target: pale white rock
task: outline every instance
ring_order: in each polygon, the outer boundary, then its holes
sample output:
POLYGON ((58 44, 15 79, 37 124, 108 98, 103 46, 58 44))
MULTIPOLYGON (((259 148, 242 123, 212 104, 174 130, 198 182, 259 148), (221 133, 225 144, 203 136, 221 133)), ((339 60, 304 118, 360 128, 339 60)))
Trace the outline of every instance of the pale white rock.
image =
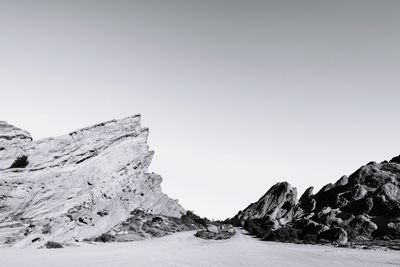
POLYGON ((210 224, 211 225, 207 225, 207 230, 208 232, 217 233, 219 232, 219 230, 217 226, 210 224))
POLYGON ((21 156, 25 154, 27 149, 29 149, 32 141, 32 138, 28 132, 20 129, 12 125, 11 125, 4 121, 0 121, 0 170, 10 167, 15 160, 17 155, 21 156))
POLYGON ((153 155, 147 144, 148 129, 140 126, 140 114, 123 119, 110 121, 79 130, 63 136, 33 141, 29 133, 4 122, 0 123, 0 245, 29 246, 40 246, 47 241, 55 241, 69 244, 99 235, 108 231, 116 225, 126 220, 132 210, 141 209, 150 213, 176 217, 180 217, 185 211, 178 202, 161 192, 161 176, 147 171, 153 155), (16 158, 22 155, 27 155, 29 164, 26 168, 14 169, 9 168, 16 158))

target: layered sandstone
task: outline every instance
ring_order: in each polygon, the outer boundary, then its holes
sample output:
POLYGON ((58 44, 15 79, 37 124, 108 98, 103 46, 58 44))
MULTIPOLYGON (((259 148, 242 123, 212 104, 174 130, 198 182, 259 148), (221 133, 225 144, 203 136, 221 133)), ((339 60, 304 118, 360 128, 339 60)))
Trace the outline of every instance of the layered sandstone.
POLYGON ((158 175, 147 171, 154 153, 150 151, 147 143, 148 129, 141 126, 140 116, 136 115, 119 120, 113 120, 75 131, 62 136, 33 141, 29 133, 4 122, 0 122, 0 245, 29 246, 40 246, 48 241, 52 241, 70 244, 101 235, 127 219, 132 211, 138 209, 148 213, 175 217, 179 217, 186 212, 175 200, 162 193, 160 185, 162 178, 158 175), (26 155, 26 162, 20 166, 12 163, 26 155))

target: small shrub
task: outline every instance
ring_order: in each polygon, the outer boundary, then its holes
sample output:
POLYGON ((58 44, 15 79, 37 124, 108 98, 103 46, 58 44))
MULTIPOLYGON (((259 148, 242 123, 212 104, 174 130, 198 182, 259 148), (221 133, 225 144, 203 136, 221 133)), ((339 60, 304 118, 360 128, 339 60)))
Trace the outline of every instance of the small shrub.
POLYGON ((271 228, 270 222, 266 221, 268 220, 260 219, 254 219, 252 220, 247 220, 244 224, 244 229, 248 231, 251 234, 263 239, 264 238, 270 235, 272 231, 271 228))
POLYGON ((158 217, 154 217, 152 220, 153 223, 163 223, 163 219, 162 218, 157 216, 158 217))
POLYGON ((56 248, 63 248, 63 247, 60 243, 52 241, 49 241, 45 243, 45 247, 49 249, 56 248))
POLYGON ((18 157, 12 164, 10 167, 11 168, 24 168, 29 164, 28 157, 25 155, 18 157))
POLYGON ((283 227, 271 232, 270 234, 263 238, 266 240, 271 241, 290 242, 297 241, 299 240, 299 236, 300 230, 294 228, 288 227, 283 227))
POLYGON ((42 230, 42 234, 47 234, 51 233, 51 228, 50 224, 45 224, 44 226, 43 224, 42 230))
POLYGON ((103 211, 98 211, 97 214, 102 217, 107 216, 109 214, 107 210, 101 210, 103 211))
POLYGON ((303 241, 307 243, 311 243, 313 244, 317 242, 317 235, 313 234, 307 234, 303 236, 302 239, 303 241))
POLYGON ((115 237, 113 235, 106 233, 105 233, 101 235, 100 236, 95 238, 94 241, 97 242, 101 242, 105 243, 109 242, 113 242, 115 241, 115 237))
POLYGON ((181 219, 184 224, 188 226, 189 226, 192 224, 199 225, 203 227, 207 227, 207 223, 208 224, 211 222, 206 218, 202 218, 191 211, 187 211, 186 214, 182 215, 181 219))

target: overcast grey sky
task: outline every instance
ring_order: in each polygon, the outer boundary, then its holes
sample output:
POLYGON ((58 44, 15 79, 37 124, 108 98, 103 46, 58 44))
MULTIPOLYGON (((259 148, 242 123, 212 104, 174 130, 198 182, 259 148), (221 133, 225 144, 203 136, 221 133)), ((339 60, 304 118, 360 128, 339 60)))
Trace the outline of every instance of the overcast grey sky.
POLYGON ((0 118, 29 131, 35 139, 63 134, 99 122, 141 113, 144 126, 150 128, 149 145, 156 153, 150 170, 163 175, 163 191, 180 200, 184 207, 202 215, 218 219, 232 216, 265 193, 276 182, 287 180, 302 193, 310 184, 319 187, 350 173, 371 160, 381 161, 400 154, 400 103, 400 1, 134 1, 0 1, 0 118))

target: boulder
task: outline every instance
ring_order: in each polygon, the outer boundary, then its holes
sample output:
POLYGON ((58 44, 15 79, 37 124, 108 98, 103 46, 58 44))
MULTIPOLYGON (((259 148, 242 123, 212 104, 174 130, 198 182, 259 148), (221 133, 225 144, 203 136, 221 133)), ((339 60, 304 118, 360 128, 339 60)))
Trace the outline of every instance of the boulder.
POLYGON ((391 163, 395 163, 400 164, 400 154, 399 156, 393 157, 390 161, 391 163))
POLYGON ((297 222, 294 227, 303 230, 303 234, 306 235, 310 234, 312 235, 316 235, 327 230, 329 230, 329 227, 326 225, 318 223, 309 219, 304 219, 304 220, 297 222))
POLYGON ((400 222, 396 221, 394 222, 389 222, 386 226, 386 228, 382 231, 384 235, 391 238, 392 239, 400 239, 400 222))
POLYGON ((307 212, 310 212, 314 210, 316 206, 316 202, 314 198, 313 197, 313 191, 314 187, 310 187, 303 193, 304 194, 300 197, 298 206, 302 209, 307 212))
POLYGON ((353 196, 352 200, 358 200, 364 198, 368 193, 368 191, 365 185, 358 185, 356 188, 355 192, 353 196))
POLYGON ((318 217, 322 217, 324 215, 329 214, 332 210, 332 208, 330 207, 325 207, 318 213, 318 217))
POLYGON ((400 217, 400 190, 399 186, 392 183, 386 183, 376 190, 372 197, 373 197, 374 207, 372 211, 372 215, 384 215, 391 216, 400 217))
POLYGON ((321 212, 318 216, 317 221, 322 223, 331 227, 334 226, 341 226, 342 222, 343 222, 341 218, 337 217, 339 216, 337 215, 341 213, 339 209, 332 209, 328 208, 329 212, 324 212, 326 213, 321 212))
POLYGON ((218 233, 219 231, 218 227, 214 225, 210 224, 211 225, 207 225, 207 231, 213 233, 218 233))
POLYGON ((346 175, 342 176, 335 184, 335 186, 342 186, 347 184, 348 182, 348 176, 346 175))
POLYGON ((236 232, 234 228, 228 226, 222 225, 221 228, 221 230, 217 232, 214 232, 206 230, 201 230, 195 233, 195 237, 197 237, 208 240, 223 240, 228 239, 235 235, 236 232))
POLYGON ((336 243, 340 245, 345 245, 348 241, 347 232, 342 228, 338 228, 334 227, 336 228, 331 228, 328 230, 324 231, 319 234, 318 235, 318 240, 328 240, 328 241, 336 243))
POLYGON ((387 227, 394 230, 395 231, 399 233, 400 233, 400 222, 391 222, 387 224, 387 227))
POLYGON ((340 209, 343 211, 348 212, 354 214, 367 214, 372 210, 373 206, 373 199, 371 198, 364 198, 357 200, 349 203, 349 204, 342 208, 340 209))
POLYGON ((362 236, 369 239, 374 231, 378 229, 378 226, 374 223, 373 223, 368 215, 359 215, 349 222, 347 227, 346 230, 348 234, 349 239, 354 239, 352 238, 358 237, 359 240, 361 235, 362 236))
POLYGON ((393 182, 396 178, 396 174, 382 170, 382 167, 386 166, 391 163, 385 163, 383 164, 372 164, 364 166, 357 170, 356 172, 349 176, 349 185, 355 185, 362 184, 368 187, 377 188, 387 183, 393 182))
POLYGON ((300 204, 301 202, 310 200, 313 196, 313 192, 314 188, 312 185, 311 187, 307 188, 300 198, 299 200, 300 204))

